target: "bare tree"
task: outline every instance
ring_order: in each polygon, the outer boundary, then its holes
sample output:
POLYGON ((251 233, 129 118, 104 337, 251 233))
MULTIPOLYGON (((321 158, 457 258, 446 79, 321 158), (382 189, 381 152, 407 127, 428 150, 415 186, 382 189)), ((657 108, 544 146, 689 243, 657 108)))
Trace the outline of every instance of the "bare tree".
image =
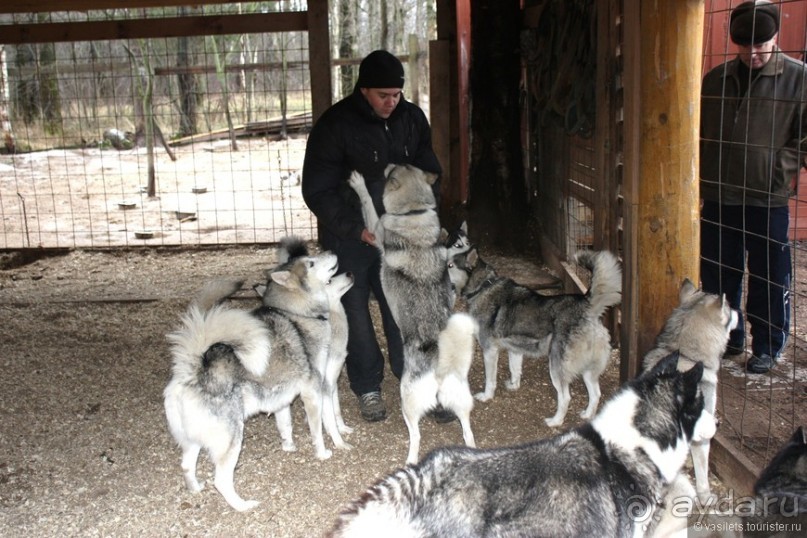
POLYGON ((10 106, 8 80, 8 73, 6 61, 6 52, 5 45, 0 44, 0 133, 2 133, 4 148, 10 153, 14 153, 16 149, 15 139, 9 114, 10 106))
MULTIPOLYGON (((339 0, 339 34, 338 57, 344 59, 353 58, 356 54, 356 3, 352 0, 339 0)), ((339 67, 340 79, 341 96, 347 96, 352 92, 353 86, 355 67, 351 65, 343 65, 339 67)))
MULTIPOLYGON (((191 49, 192 38, 184 36, 177 39, 177 64, 179 68, 177 79, 179 88, 180 120, 179 132, 182 137, 198 133, 197 119, 198 93, 198 82, 195 74, 189 70, 192 58, 191 49)), ((179 15, 184 16, 196 8, 180 7, 179 15)))

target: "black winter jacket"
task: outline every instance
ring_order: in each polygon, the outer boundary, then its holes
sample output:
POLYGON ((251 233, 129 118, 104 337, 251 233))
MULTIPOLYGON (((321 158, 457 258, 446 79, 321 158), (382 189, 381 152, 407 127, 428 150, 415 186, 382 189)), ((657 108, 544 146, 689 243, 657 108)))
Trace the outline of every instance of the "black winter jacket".
MULTIPOLYGON (((385 120, 376 115, 357 86, 351 95, 336 103, 323 113, 312 129, 307 144, 302 177, 302 192, 305 202, 320 222, 322 235, 320 239, 323 246, 330 249, 337 248, 340 241, 351 240, 360 241, 361 233, 365 226, 358 197, 346 181, 354 169, 363 174, 379 215, 383 214, 384 170, 388 164, 411 164, 426 171, 441 174, 441 168, 432 147, 430 126, 424 113, 420 108, 402 98, 389 118, 385 120)), ((435 193, 439 194, 439 180, 435 185, 435 193)))

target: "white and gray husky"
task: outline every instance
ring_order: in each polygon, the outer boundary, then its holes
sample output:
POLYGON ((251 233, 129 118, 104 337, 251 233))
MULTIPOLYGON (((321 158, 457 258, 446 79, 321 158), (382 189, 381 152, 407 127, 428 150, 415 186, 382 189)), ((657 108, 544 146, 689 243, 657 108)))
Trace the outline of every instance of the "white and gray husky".
POLYGON ((673 354, 650 371, 623 386, 602 408, 593 421, 563 434, 519 446, 485 450, 460 447, 436 449, 418 464, 405 467, 377 482, 344 510, 328 535, 333 538, 375 536, 382 532, 385 537, 504 537, 641 536, 660 514, 660 501, 686 461, 690 442, 715 435, 714 417, 704 410, 698 383, 703 370, 701 365, 685 373, 677 371, 677 357, 673 354))
POLYGON ((581 375, 588 391, 588 405, 580 416, 585 419, 592 417, 598 406, 600 395, 599 377, 607 366, 611 351, 610 336, 600 319, 607 308, 620 303, 622 274, 618 259, 608 251, 583 251, 577 254, 577 261, 592 271, 590 288, 586 294, 543 295, 496 273, 495 269, 479 256, 477 249, 473 248, 464 255, 455 256, 449 264, 451 281, 467 303, 469 312, 478 323, 478 340, 483 353, 485 369, 485 389, 475 397, 482 401, 490 400, 494 395, 497 383, 497 368, 500 349, 508 350, 511 379, 506 388, 514 390, 520 387, 523 356, 539 357, 548 356, 550 376, 557 393, 557 409, 554 416, 545 420, 549 426, 560 426, 564 421, 571 398, 570 383, 581 375))
POLYGON ((400 386, 403 415, 409 431, 410 443, 407 462, 417 462, 420 440, 419 420, 431 409, 440 405, 456 414, 462 427, 464 442, 469 446, 476 445, 469 421, 473 403, 467 378, 473 356, 474 321, 467 314, 451 314, 451 285, 448 274, 446 249, 440 242, 441 229, 436 210, 436 203, 432 187, 438 176, 411 166, 389 165, 385 171, 386 180, 383 196, 385 214, 378 216, 362 175, 354 172, 348 180, 360 199, 367 229, 373 233, 382 256, 381 280, 384 294, 401 333, 404 349, 404 369, 400 386))
MULTIPOLYGON (((689 279, 684 279, 679 291, 679 304, 670 315, 656 338, 654 346, 643 358, 643 369, 650 369, 660 360, 672 352, 678 352, 681 357, 678 368, 685 369, 691 368, 696 364, 702 364, 704 368, 701 384, 706 410, 714 415, 716 407, 718 374, 721 360, 727 345, 730 331, 736 327, 739 315, 729 305, 726 298, 699 290, 689 279)), ((710 440, 692 444, 692 456, 696 482, 697 496, 702 503, 706 503, 711 493, 708 472, 708 464, 710 440)))
POLYGON ((271 272, 263 299, 264 305, 251 311, 232 308, 221 302, 240 287, 240 282, 217 281, 207 284, 182 317, 180 327, 168 335, 173 361, 172 376, 164 392, 165 411, 170 432, 182 449, 182 468, 188 490, 197 492, 203 489, 196 476, 196 465, 199 453, 204 448, 215 465, 214 485, 234 509, 242 511, 258 505, 256 500, 245 500, 234 490, 234 471, 241 449, 245 420, 258 413, 275 414, 284 449, 292 450, 290 405, 299 396, 303 402, 316 455, 320 459, 328 459, 332 452, 325 448, 322 433, 323 379, 331 331, 328 320, 330 306, 321 274, 334 275, 337 269, 336 257, 329 252, 313 257, 297 258, 271 272))
MULTIPOLYGON (((331 331, 326 362, 323 373, 324 387, 323 414, 323 425, 337 448, 348 449, 353 448, 341 437, 354 431, 344 422, 338 392, 338 380, 345 362, 347 354, 348 323, 341 297, 354 285, 354 279, 351 273, 332 275, 327 271, 318 270, 314 273, 325 285, 329 306, 328 319, 331 331)), ((297 258, 312 256, 303 239, 291 235, 282 239, 278 251, 278 261, 281 266, 297 258)), ((266 283, 253 286, 254 290, 262 299, 267 289, 266 283)), ((289 439, 284 439, 284 450, 292 451, 297 449, 289 434, 289 439)))

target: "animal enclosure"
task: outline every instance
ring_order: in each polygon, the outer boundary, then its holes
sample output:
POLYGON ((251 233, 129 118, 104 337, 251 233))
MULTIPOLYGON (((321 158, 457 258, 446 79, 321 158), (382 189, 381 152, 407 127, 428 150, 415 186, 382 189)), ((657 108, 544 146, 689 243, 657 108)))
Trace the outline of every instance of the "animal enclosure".
MULTIPOLYGON (((331 100, 330 82, 339 64, 326 47, 326 69, 312 70, 318 43, 306 30, 304 9, 322 5, 312 2, 254 2, 255 12, 239 12, 246 2, 183 11, 107 10, 103 12, 1 15, 0 42, 22 26, 88 22, 133 28, 129 23, 165 31, 171 23, 188 35, 176 37, 72 39, 1 45, 0 101, 7 108, 15 137, 3 143, 15 151, 0 155, 0 249, 16 251, 99 248, 128 253, 130 247, 263 245, 289 234, 316 239, 316 223, 302 202, 298 183, 307 129, 311 126, 317 93, 325 86, 317 74, 328 80, 327 101, 331 100), (220 18, 226 29, 215 33, 208 17, 220 18)), ((626 184, 627 170, 637 165, 627 149, 638 119, 629 106, 637 97, 636 69, 627 58, 636 42, 624 39, 636 26, 635 2, 617 0, 582 2, 547 1, 525 2, 521 55, 525 74, 521 131, 524 144, 525 194, 541 219, 542 231, 560 259, 581 248, 610 248, 624 257, 627 282, 636 285, 635 266, 654 255, 645 245, 629 246, 641 221, 635 211, 635 185, 626 184)), ((801 198, 792 202, 794 268, 791 335, 782 363, 768 375, 748 376, 739 360, 726 363, 721 378, 721 412, 728 451, 740 454, 756 466, 765 461, 796 425, 805 422, 807 370, 807 267, 799 223, 805 216, 801 198)), ((703 65, 733 56, 724 21, 734 1, 707 0, 703 65)), ((806 1, 783 0, 783 46, 791 56, 804 58, 806 1)), ((659 301, 652 292, 631 297, 611 324, 614 334, 631 323, 629 337, 647 330, 636 326, 636 304, 659 301)), ((417 72, 427 81, 425 58, 406 61, 407 81, 417 72)), ((622 349, 636 352, 623 333, 622 349)), ((80 300, 65 289, 65 300, 80 300)))

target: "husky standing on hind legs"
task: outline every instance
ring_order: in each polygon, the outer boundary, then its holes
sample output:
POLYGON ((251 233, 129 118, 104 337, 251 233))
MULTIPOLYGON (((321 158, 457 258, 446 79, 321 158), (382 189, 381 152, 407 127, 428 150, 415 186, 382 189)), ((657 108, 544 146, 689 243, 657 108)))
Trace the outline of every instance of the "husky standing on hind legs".
POLYGON ((440 406, 455 413, 460 421, 466 446, 476 446, 470 423, 470 414, 473 404, 467 377, 473 355, 473 339, 476 325, 472 318, 464 314, 451 314, 451 286, 448 273, 446 248, 440 243, 440 227, 432 185, 438 176, 409 165, 389 165, 385 171, 386 181, 383 194, 384 214, 379 217, 362 175, 354 171, 348 182, 358 195, 367 228, 375 237, 375 244, 382 254, 381 283, 393 316, 400 330, 404 347, 404 368, 400 386, 403 415, 410 434, 410 444, 407 462, 414 463, 418 458, 420 438, 419 421, 430 409, 440 406))

